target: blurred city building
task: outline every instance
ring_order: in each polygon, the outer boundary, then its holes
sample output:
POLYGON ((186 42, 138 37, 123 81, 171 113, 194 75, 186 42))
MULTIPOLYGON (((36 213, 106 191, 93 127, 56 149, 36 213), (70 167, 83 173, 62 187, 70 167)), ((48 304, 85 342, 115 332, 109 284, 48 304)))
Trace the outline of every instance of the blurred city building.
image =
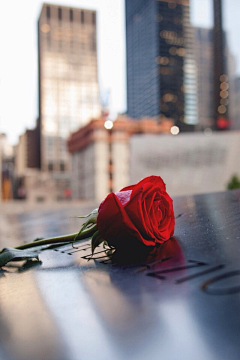
POLYGON ((162 176, 167 185, 167 189, 172 196, 178 196, 223 191, 227 189, 227 185, 234 174, 240 177, 240 131, 181 133, 174 137, 173 123, 167 119, 160 123, 154 118, 133 119, 125 117, 118 117, 113 123, 103 117, 91 122, 71 135, 68 141, 68 147, 72 157, 72 179, 71 183, 73 199, 80 199, 100 201, 110 192, 116 192, 125 186, 136 182, 145 177, 153 174, 162 176))
POLYGON ((59 189, 55 187, 54 181, 49 177, 47 172, 40 171, 40 138, 39 119, 37 125, 34 129, 28 129, 19 137, 19 141, 15 149, 15 169, 14 192, 14 198, 19 200, 40 201, 45 201, 49 200, 53 201, 57 199, 59 195, 59 189))
POLYGON ((51 173, 56 180, 63 181, 68 178, 67 174, 70 169, 69 164, 69 155, 67 151, 66 140, 70 133, 85 125, 91 118, 100 116, 101 111, 98 82, 97 65, 96 22, 96 11, 49 4, 43 4, 38 24, 39 60, 39 107, 40 129, 40 143, 41 151, 40 164, 41 170, 51 173))
POLYGON ((228 91, 228 97, 226 103, 228 107, 229 124, 229 128, 230 130, 237 129, 236 125, 238 114, 238 110, 236 109, 236 105, 237 105, 235 100, 237 95, 235 85, 236 87, 236 76, 237 78, 236 72, 237 74, 236 67, 236 59, 234 55, 232 54, 228 45, 228 34, 226 33, 226 45, 227 65, 227 70, 228 82, 227 82, 229 87, 227 91, 228 91))
POLYGON ((13 198, 20 200, 27 200, 31 202, 52 202, 58 200, 68 199, 71 195, 69 195, 69 182, 70 175, 68 175, 68 182, 65 181, 65 177, 62 181, 56 181, 55 177, 50 176, 49 172, 40 170, 40 128, 39 130, 40 123, 38 118, 36 127, 33 129, 28 129, 19 137, 19 141, 15 148, 15 163, 13 187, 13 198))
POLYGON ((4 133, 0 133, 0 147, 2 159, 3 161, 5 160, 12 159, 14 154, 14 150, 12 145, 9 142, 6 134, 4 133))
POLYGON ((97 54, 96 31, 97 20, 96 11, 49 4, 44 3, 41 12, 38 23, 38 56, 39 78, 39 119, 35 129, 26 131, 19 139, 19 143, 16 150, 16 172, 17 180, 16 189, 16 197, 36 201, 51 201, 71 198, 70 181, 70 156, 67 149, 67 139, 71 133, 84 126, 93 118, 99 117, 101 111, 97 67, 97 54))
POLYGON ((234 98, 234 102, 235 106, 234 108, 235 112, 234 116, 233 129, 240 129, 240 77, 238 77, 235 79, 234 86, 235 91, 234 98))
POLYGON ((194 54, 194 33, 189 21, 189 0, 161 0, 157 1, 153 0, 126 0, 126 33, 127 55, 127 115, 133 118, 139 118, 145 116, 155 116, 171 118, 178 127, 182 130, 191 130, 194 128, 190 124, 195 125, 198 119, 197 98, 197 72, 194 54))
POLYGON ((23 177, 28 169, 40 169, 40 138, 39 123, 38 119, 37 126, 33 129, 27 129, 24 134, 20 135, 18 144, 15 149, 15 171, 17 176, 23 177))
POLYGON ((221 0, 213 0, 214 8, 214 16, 213 39, 213 60, 214 68, 213 66, 214 80, 214 101, 213 106, 214 128, 216 130, 225 130, 230 128, 230 123, 228 106, 229 102, 229 77, 227 73, 228 68, 227 63, 226 37, 223 31, 222 22, 223 13, 222 2, 221 0))
POLYGON ((11 200, 13 197, 13 192, 14 170, 14 151, 13 147, 8 141, 7 137, 5 133, 1 133, 0 136, 0 201, 2 200, 6 201, 7 200, 11 200))
MULTIPOLYGON (((214 83, 214 72, 213 41, 213 30, 205 28, 195 28, 195 41, 194 50, 196 63, 198 71, 198 79, 197 83, 198 95, 198 123, 196 128, 199 130, 204 130, 210 128, 215 128, 214 103, 215 90, 214 83)), ((226 99, 219 100, 228 106, 228 109, 231 121, 229 125, 233 130, 236 114, 235 105, 234 101, 235 97, 234 91, 235 85, 234 86, 235 78, 235 59, 229 49, 227 41, 227 35, 224 31, 224 52, 226 55, 226 64, 228 76, 228 95, 226 99)), ((219 90, 217 95, 219 96, 220 90, 219 90)), ((225 96, 227 94, 223 93, 221 94, 225 96)), ((223 83, 222 87, 224 87, 223 83)))
POLYGON ((215 131, 211 133, 196 132, 188 133, 181 133, 176 136, 167 135, 163 136, 153 134, 144 136, 136 134, 131 137, 130 146, 130 183, 135 183, 145 177, 153 174, 161 176, 167 185, 167 190, 171 196, 178 196, 223 191, 227 190, 227 185, 235 173, 240 178, 240 131, 215 131))
MULTIPOLYGON (((173 123, 170 119, 163 119, 160 124, 155 118, 144 118, 136 120, 120 116, 113 122, 104 117, 94 120, 71 135, 68 141, 68 147, 72 157, 72 182, 71 180, 72 195, 74 199, 93 199, 99 202, 110 192, 115 192, 129 184, 130 145, 130 139, 133 134, 157 134, 170 133, 173 123)), ((144 151, 149 151, 146 147, 144 151)))
POLYGON ((200 28, 195 28, 195 55, 196 63, 198 71, 198 82, 197 80, 198 88, 198 120, 197 129, 202 130, 212 127, 214 122, 213 113, 213 93, 214 95, 213 80, 214 77, 213 72, 213 52, 212 29, 200 28))

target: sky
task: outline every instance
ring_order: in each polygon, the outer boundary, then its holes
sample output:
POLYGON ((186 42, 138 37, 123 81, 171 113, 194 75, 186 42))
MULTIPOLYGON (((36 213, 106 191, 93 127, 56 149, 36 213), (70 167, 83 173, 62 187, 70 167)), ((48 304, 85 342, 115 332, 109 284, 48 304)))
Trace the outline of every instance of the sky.
MULTIPOLYGON (((38 114, 37 49, 37 22, 43 2, 39 0, 17 0, 7 1, 2 0, 0 4, 0 49, 1 53, 0 62, 0 132, 6 133, 10 144, 17 144, 19 135, 29 128, 34 128, 38 114)), ((98 14, 97 34, 98 40, 98 64, 100 92, 110 91, 109 106, 113 118, 119 112, 126 112, 126 66, 125 35, 124 0, 48 0, 49 3, 97 10, 98 14)), ((238 34, 240 30, 239 16, 240 12, 240 0, 225 0, 224 9, 226 14, 224 25, 229 34, 229 41, 230 49, 235 56, 237 65, 237 72, 240 76, 240 38, 238 34)), ((212 27, 212 0, 190 0, 191 21, 195 26, 212 27)))

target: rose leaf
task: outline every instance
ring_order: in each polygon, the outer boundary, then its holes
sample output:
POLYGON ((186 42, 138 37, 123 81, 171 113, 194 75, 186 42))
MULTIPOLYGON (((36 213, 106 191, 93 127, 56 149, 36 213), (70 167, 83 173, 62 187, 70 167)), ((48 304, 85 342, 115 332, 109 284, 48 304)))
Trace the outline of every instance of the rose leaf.
POLYGON ((94 253, 95 248, 101 244, 104 240, 101 236, 100 237, 99 231, 96 231, 93 235, 91 244, 92 254, 94 253))
POLYGON ((9 247, 5 248, 0 252, 0 268, 8 263, 8 262, 13 261, 27 260, 31 259, 35 259, 39 260, 38 255, 36 252, 28 250, 21 250, 9 247))

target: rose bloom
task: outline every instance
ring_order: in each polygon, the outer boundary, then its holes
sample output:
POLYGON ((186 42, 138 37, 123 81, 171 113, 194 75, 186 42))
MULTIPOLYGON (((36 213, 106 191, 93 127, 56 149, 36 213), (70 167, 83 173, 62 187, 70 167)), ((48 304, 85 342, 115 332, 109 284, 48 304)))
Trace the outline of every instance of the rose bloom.
POLYGON ((101 236, 112 246, 117 247, 141 243, 148 246, 154 246, 167 240, 173 235, 175 223, 172 200, 166 191, 166 187, 161 177, 157 176, 148 176, 136 184, 128 186, 116 193, 110 193, 101 203, 98 210, 97 227, 101 236))

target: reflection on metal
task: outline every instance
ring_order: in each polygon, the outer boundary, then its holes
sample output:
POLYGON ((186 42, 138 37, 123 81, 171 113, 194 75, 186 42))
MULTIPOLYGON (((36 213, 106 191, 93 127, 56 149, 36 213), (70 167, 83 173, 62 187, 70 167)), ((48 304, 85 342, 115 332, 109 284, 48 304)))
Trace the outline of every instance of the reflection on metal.
POLYGON ((178 271, 194 268, 200 266, 206 265, 206 263, 195 261, 191 261, 194 262, 195 262, 195 264, 182 266, 179 266, 165 269, 154 272, 149 273, 146 275, 154 277, 159 278, 159 274, 161 279, 164 278, 160 274, 173 272, 178 271))
POLYGON ((228 295, 238 293, 240 292, 240 285, 236 286, 229 286, 230 278, 232 277, 239 276, 240 274, 240 270, 236 270, 234 271, 230 271, 212 278, 204 282, 201 286, 202 290, 209 294, 216 295, 228 295), (224 287, 223 285, 218 287, 218 288, 208 286, 214 284, 215 282, 219 282, 224 279, 228 279, 228 286, 224 287))
POLYGON ((209 269, 204 270, 195 274, 190 275, 176 280, 176 284, 177 282, 178 284, 184 282, 198 277, 209 273, 220 269, 224 267, 224 266, 225 265, 221 264, 219 265, 218 265, 214 267, 212 267, 209 269))

